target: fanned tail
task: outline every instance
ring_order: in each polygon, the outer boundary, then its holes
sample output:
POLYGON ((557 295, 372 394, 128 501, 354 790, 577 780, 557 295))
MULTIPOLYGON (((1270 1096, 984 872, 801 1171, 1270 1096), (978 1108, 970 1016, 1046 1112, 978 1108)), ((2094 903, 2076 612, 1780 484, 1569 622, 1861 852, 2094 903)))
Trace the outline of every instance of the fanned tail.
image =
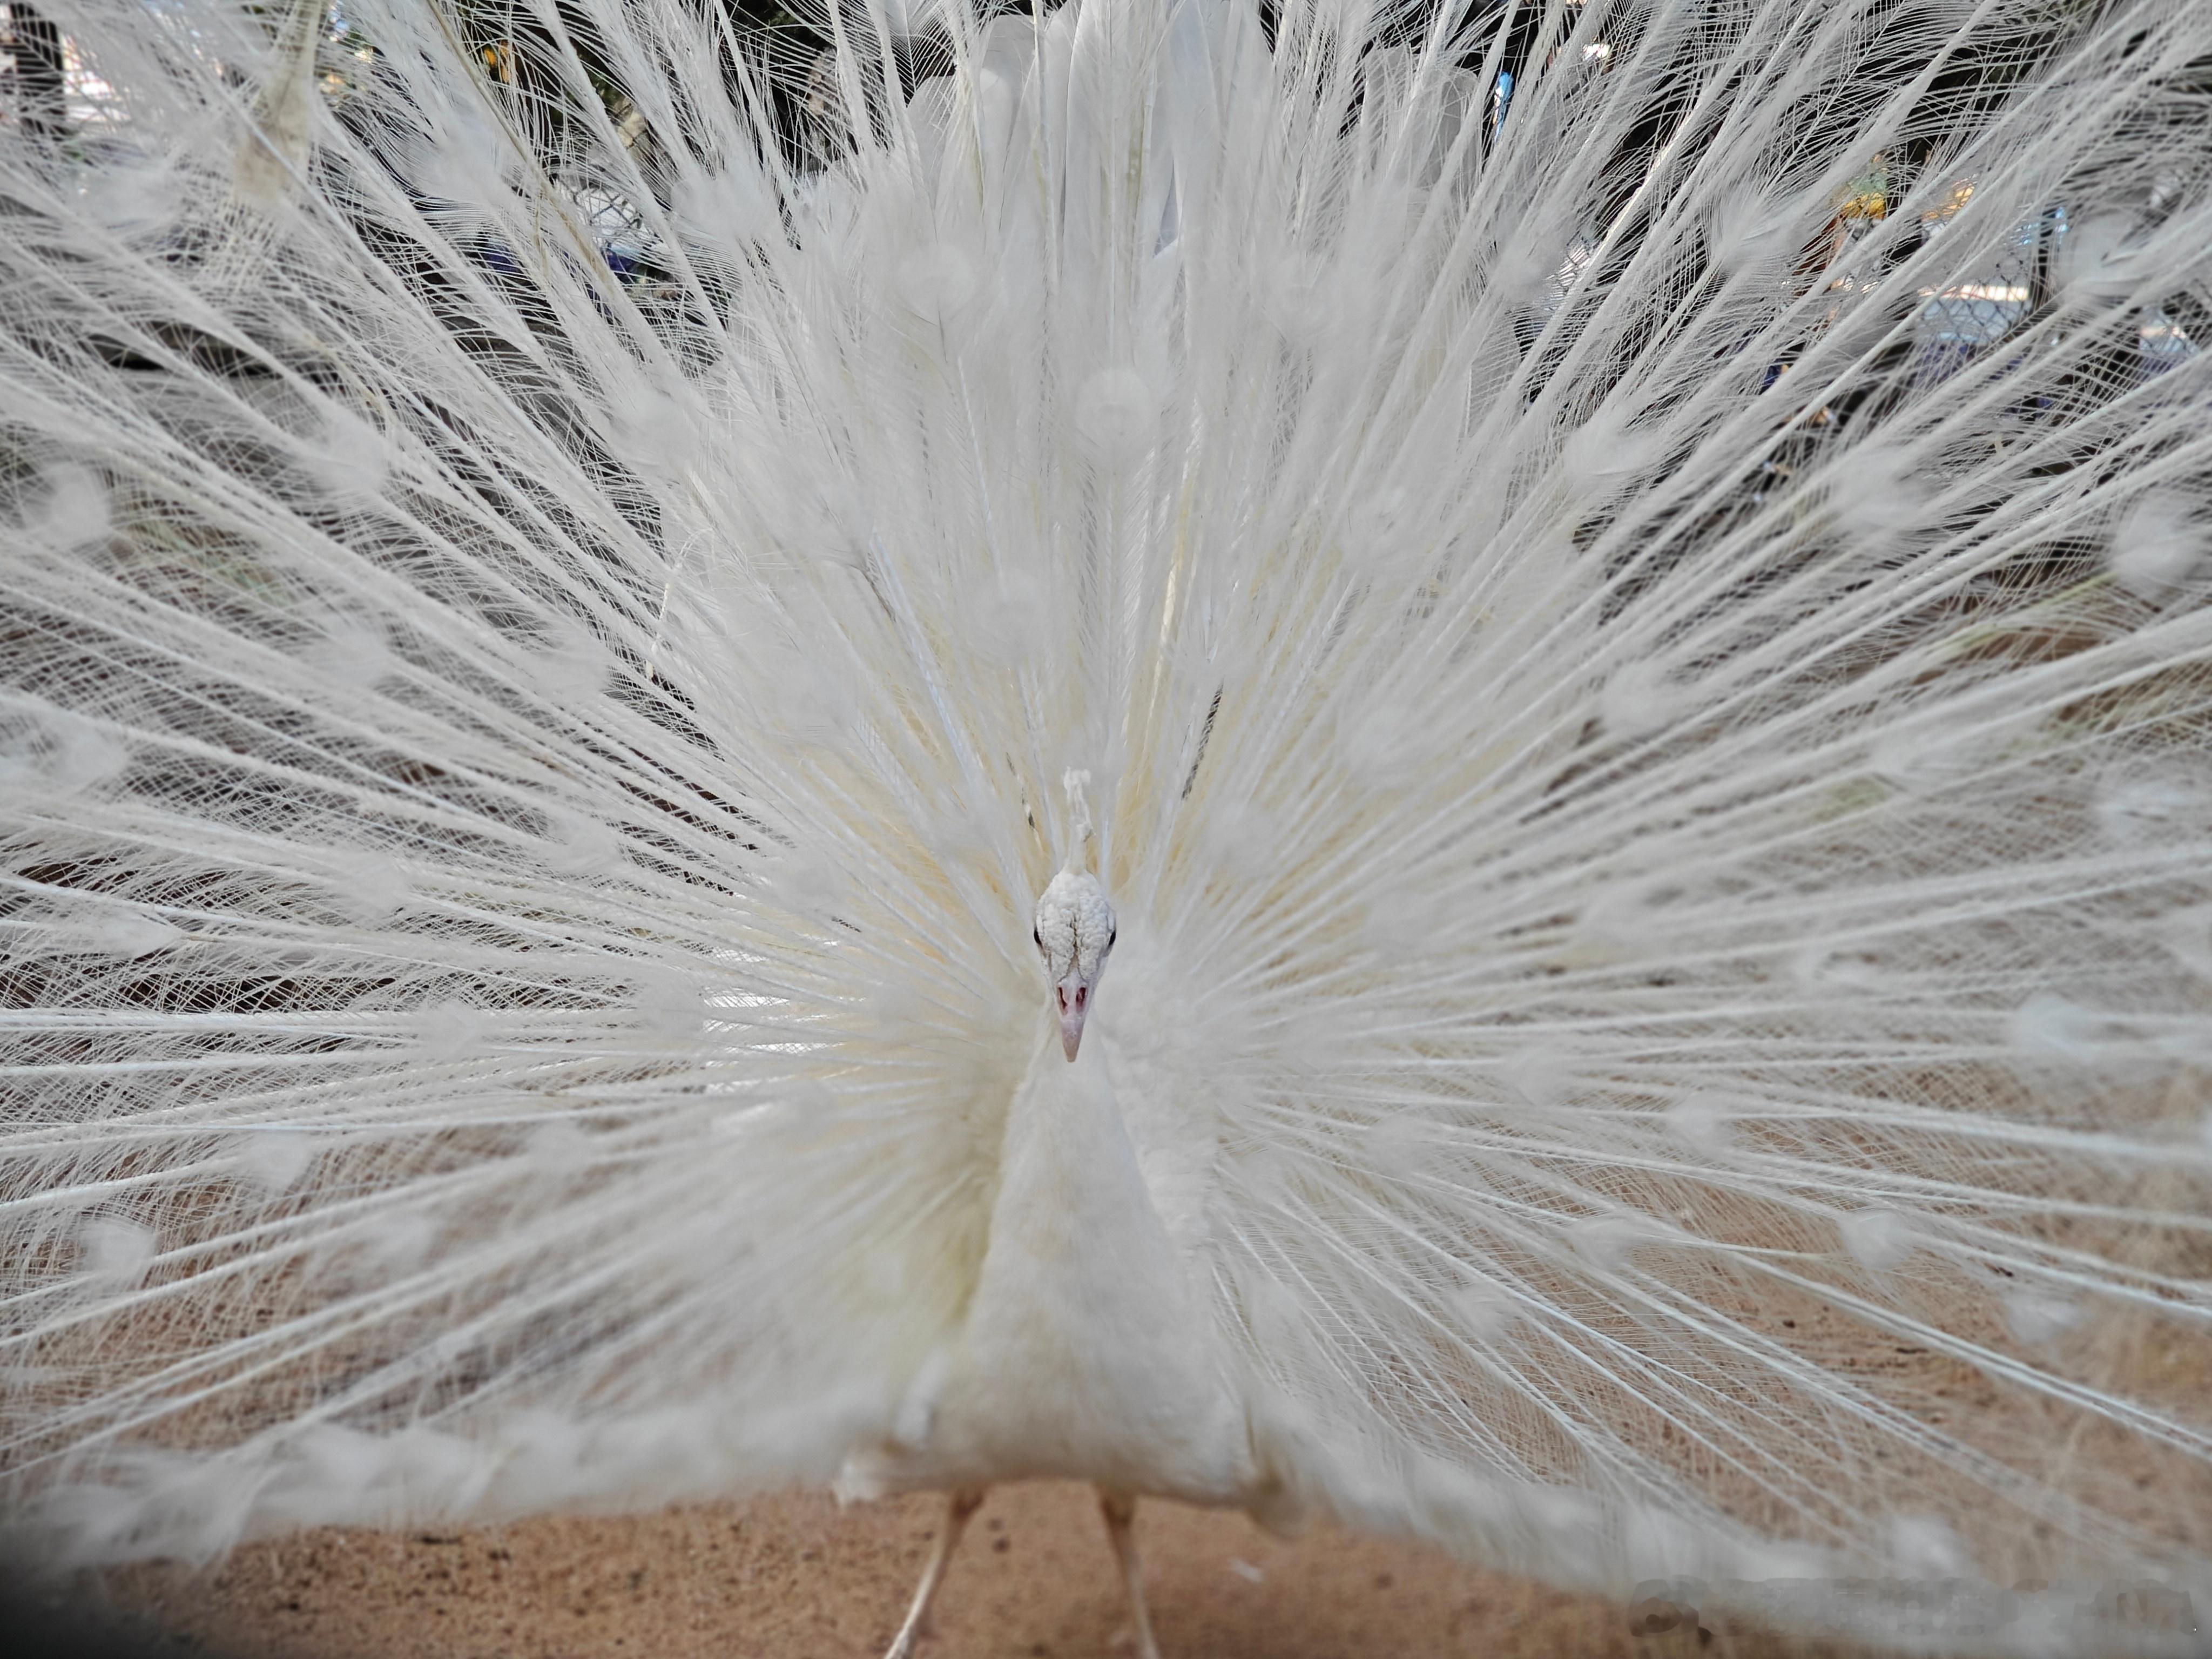
POLYGON ((1123 934, 1097 1011, 1147 1079, 1131 1128, 1204 1174, 1178 1216, 1277 1489, 1565 1577, 1859 1572, 2207 1583, 2211 1502, 2212 614, 2212 165, 2202 143, 2212 21, 2194 4, 1522 5, 1465 12, 1084 0, 1037 17, 943 5, 887 39, 848 14, 806 60, 690 0, 297 9, 86 2, 67 10, 85 114, 0 132, 0 1381, 7 1503, 43 1545, 91 1557, 212 1550, 270 1526, 630 1503, 831 1474, 847 1447, 883 1434, 977 1279, 1006 1102, 1036 1037, 1029 905, 1055 868, 1048 780, 1068 782, 1068 863, 1095 856, 1123 934))

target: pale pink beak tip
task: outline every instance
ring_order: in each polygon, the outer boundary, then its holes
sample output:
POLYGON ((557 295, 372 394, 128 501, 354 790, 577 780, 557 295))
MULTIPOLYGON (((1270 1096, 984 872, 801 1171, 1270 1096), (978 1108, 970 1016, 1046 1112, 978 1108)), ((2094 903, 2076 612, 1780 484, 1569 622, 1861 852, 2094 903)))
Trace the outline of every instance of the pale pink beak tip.
POLYGON ((1056 1000, 1064 1054, 1070 1063, 1077 1058, 1087 1014, 1087 987, 1072 977, 1056 987, 1056 1000))

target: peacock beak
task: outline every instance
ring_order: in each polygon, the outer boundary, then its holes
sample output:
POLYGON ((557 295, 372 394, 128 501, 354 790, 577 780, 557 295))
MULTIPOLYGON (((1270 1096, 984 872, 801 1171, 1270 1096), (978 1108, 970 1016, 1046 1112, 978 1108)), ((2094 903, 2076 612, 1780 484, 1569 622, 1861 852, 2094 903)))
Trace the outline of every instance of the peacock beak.
POLYGON ((1072 973, 1054 987, 1055 1001, 1066 1058, 1070 1063, 1076 1060, 1088 1011, 1089 984, 1079 973, 1072 973))

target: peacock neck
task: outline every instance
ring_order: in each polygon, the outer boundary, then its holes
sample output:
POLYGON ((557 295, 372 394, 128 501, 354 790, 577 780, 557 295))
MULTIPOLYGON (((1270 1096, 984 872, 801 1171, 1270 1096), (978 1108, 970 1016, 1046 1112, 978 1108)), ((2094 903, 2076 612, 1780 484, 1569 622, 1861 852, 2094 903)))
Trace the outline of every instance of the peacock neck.
POLYGON ((1061 1058, 1056 1030, 1048 1030, 1010 1102, 1000 1148, 1000 1180, 993 1209, 989 1255, 1002 1251, 1020 1251, 1033 1262, 1125 1257, 1154 1236, 1165 1242, 1103 1060, 1095 1050, 1071 1063, 1061 1058))
POLYGON ((1014 1475, 1078 1475, 1217 1502, 1232 1499, 1243 1483, 1247 1445, 1200 1301, 1149 1194, 1102 1052, 1065 1061, 1054 1031, 1045 1036, 1009 1104, 988 1246, 962 1338, 957 1384, 946 1391, 944 1452, 1014 1475))

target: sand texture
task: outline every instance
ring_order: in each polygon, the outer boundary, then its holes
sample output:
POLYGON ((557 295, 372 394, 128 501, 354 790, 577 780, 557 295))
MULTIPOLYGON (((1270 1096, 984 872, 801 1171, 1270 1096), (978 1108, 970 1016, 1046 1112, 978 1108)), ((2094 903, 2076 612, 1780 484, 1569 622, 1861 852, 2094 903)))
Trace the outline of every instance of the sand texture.
MULTIPOLYGON (((788 1496, 630 1518, 544 1518, 498 1529, 396 1534, 327 1529, 247 1547, 213 1570, 141 1566, 114 1575, 116 1598, 161 1620, 180 1651, 197 1645, 240 1659, 878 1659, 896 1627, 942 1512, 940 1499, 925 1495, 841 1510, 825 1497, 788 1496)), ((1166 1659, 1670 1659, 1680 1655, 1805 1659, 1824 1650, 1721 1632, 1700 1643, 1694 1627, 1637 1638, 1622 1605, 1473 1569, 1418 1546, 1317 1529, 1293 1541, 1272 1538, 1241 1516, 1147 1502, 1138 1517, 1156 1628, 1166 1659)), ((1091 1492, 1078 1485, 995 1488, 975 1520, 951 1572, 924 1659, 1121 1659, 1132 1650, 1121 1593, 1091 1492)))

